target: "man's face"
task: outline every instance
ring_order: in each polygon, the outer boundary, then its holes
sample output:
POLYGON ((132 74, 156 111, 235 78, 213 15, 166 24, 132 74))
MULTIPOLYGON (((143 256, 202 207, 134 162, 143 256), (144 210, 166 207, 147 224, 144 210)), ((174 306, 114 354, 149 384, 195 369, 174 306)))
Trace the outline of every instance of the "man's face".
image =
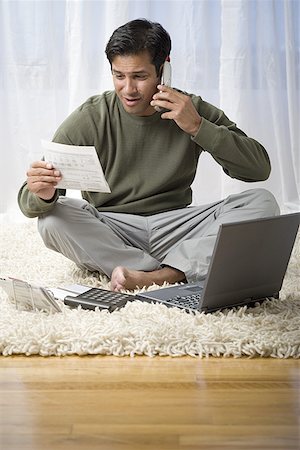
POLYGON ((155 67, 151 62, 149 53, 145 51, 135 55, 117 56, 112 60, 112 73, 115 90, 126 111, 131 114, 139 116, 148 116, 154 114, 155 112, 154 108, 149 104, 155 92, 157 92, 157 86, 160 80, 156 73, 155 67))

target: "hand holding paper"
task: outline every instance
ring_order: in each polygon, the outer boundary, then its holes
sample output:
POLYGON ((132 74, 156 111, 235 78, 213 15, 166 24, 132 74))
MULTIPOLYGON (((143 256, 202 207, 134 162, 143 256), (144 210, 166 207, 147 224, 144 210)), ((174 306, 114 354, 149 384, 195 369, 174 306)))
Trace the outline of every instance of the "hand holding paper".
POLYGON ((42 144, 45 161, 52 163, 55 168, 59 170, 62 176, 62 180, 57 184, 56 188, 80 190, 98 192, 103 192, 110 193, 111 191, 105 177, 98 157, 94 146, 77 146, 61 144, 42 140, 42 144))

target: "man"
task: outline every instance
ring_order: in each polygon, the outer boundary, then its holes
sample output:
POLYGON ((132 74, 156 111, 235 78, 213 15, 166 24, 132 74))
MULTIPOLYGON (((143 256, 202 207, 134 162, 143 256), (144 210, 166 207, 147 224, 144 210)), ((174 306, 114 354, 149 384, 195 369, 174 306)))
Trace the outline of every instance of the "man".
POLYGON ((191 185, 195 175, 199 156, 203 150, 210 154, 229 176, 248 182, 268 179, 271 165, 266 150, 255 140, 246 136, 223 112, 196 96, 160 84, 163 63, 170 58, 171 39, 160 24, 138 19, 130 22, 116 29, 106 46, 106 54, 110 63, 115 90, 90 98, 67 118, 58 129, 53 140, 60 143, 75 145, 93 145, 96 149, 112 193, 82 192, 83 200, 64 197, 65 191, 55 189, 62 176, 58 169, 45 161, 34 162, 27 173, 27 180, 20 190, 18 198, 21 210, 28 217, 39 216, 38 227, 46 246, 65 255, 80 267, 106 274, 111 280, 111 289, 117 291, 167 282, 195 281, 205 277, 220 223, 274 215, 279 212, 275 199, 268 191, 260 189, 249 190, 210 205, 191 207, 192 196, 191 185))

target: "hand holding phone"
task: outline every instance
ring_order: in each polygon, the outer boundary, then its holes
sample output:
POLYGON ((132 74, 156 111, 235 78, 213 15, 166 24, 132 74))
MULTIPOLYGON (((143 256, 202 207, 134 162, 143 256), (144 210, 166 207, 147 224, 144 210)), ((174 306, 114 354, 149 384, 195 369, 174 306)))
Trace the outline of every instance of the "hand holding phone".
POLYGON ((163 89, 153 95, 153 100, 150 102, 156 111, 161 112, 162 110, 161 119, 174 120, 181 129, 192 136, 195 136, 199 129, 202 119, 202 118, 196 109, 189 95, 174 89, 164 89, 164 86, 171 87, 171 66, 169 61, 165 61, 163 68, 160 88, 163 89), (166 105, 163 108, 155 105, 156 102, 166 105))

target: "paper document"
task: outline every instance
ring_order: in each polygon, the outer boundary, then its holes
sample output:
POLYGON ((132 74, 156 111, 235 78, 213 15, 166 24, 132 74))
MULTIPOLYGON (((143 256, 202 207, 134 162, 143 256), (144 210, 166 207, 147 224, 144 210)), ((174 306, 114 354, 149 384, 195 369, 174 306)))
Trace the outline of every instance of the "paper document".
POLYGON ((63 179, 57 184, 57 188, 97 192, 110 193, 111 191, 104 175, 103 170, 98 157, 94 146, 77 146, 61 144, 48 141, 42 140, 42 147, 45 161, 52 163, 54 167, 60 171, 63 179))
POLYGON ((19 311, 32 311, 39 310, 45 312, 61 312, 61 309, 57 300, 63 301, 66 296, 74 296, 74 297, 91 289, 91 287, 86 285, 74 284, 56 288, 46 288, 28 283, 28 282, 14 278, 9 277, 7 278, 0 278, 0 286, 7 294, 9 300, 19 311))
POLYGON ((15 305, 18 310, 25 311, 29 311, 40 310, 46 312, 60 312, 61 310, 52 293, 48 290, 42 287, 33 285, 28 283, 24 281, 13 278, 5 278, 7 279, 0 278, 0 286, 4 289, 7 294, 10 301, 15 305))

